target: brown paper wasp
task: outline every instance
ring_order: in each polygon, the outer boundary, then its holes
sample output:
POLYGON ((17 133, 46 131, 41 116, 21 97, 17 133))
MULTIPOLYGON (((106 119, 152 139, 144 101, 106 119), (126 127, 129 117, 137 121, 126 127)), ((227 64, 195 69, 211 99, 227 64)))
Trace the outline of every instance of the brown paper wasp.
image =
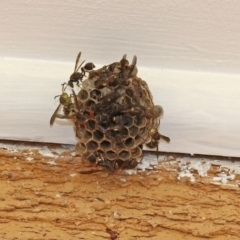
POLYGON ((85 61, 85 60, 78 66, 79 61, 81 56, 81 52, 78 53, 76 60, 73 74, 70 76, 70 80, 68 81, 68 85, 73 88, 73 83, 76 82, 78 86, 79 85, 79 81, 82 81, 84 76, 85 76, 85 72, 90 72, 88 71, 94 70, 92 69, 96 67, 95 66, 92 62, 86 63, 82 68, 82 66, 85 61), (81 69, 81 72, 79 72, 79 69, 81 69))
MULTIPOLYGON (((158 127, 156 128, 152 127, 149 131, 150 142, 146 143, 146 145, 147 147, 152 149, 153 148, 157 148, 157 159, 158 157, 158 146, 160 139, 162 139, 169 143, 170 142, 170 138, 159 133, 158 131, 158 127)), ((158 125, 159 127, 160 122, 160 120, 158 125)))
POLYGON ((56 118, 67 118, 69 119, 73 117, 69 116, 70 112, 74 109, 74 105, 71 98, 71 94, 70 96, 66 93, 64 92, 64 88, 65 84, 66 83, 62 84, 62 94, 60 95, 55 96, 54 98, 59 97, 59 100, 60 102, 58 106, 54 112, 50 120, 50 126, 52 126, 56 118), (58 112, 61 106, 63 106, 63 109, 64 115, 60 114, 58 114, 58 112))

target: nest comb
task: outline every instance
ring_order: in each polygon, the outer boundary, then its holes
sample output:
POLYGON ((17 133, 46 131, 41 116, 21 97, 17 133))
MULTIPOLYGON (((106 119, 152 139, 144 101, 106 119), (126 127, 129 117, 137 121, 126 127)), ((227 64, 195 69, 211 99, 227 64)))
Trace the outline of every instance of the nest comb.
POLYGON ((74 106, 73 115, 65 118, 71 118, 75 125, 75 132, 78 139, 76 146, 76 152, 85 160, 112 170, 119 168, 134 168, 141 160, 143 155, 142 151, 144 143, 151 148, 157 147, 161 137, 169 142, 169 138, 159 134, 158 129, 163 110, 160 105, 154 105, 152 95, 146 82, 137 76, 137 59, 134 55, 131 65, 127 59, 125 54, 120 61, 104 66, 99 69, 89 71, 88 78, 81 81, 81 89, 77 94, 73 89, 74 106))

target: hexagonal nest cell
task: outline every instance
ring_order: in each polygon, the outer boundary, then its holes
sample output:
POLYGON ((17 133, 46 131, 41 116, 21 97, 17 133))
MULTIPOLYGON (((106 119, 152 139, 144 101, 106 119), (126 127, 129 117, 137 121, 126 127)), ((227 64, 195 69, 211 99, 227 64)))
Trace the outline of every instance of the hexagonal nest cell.
MULTIPOLYGON (((160 118, 163 114, 163 108, 159 105, 154 105, 152 95, 146 82, 137 76, 138 71, 136 65, 137 59, 135 55, 130 65, 125 54, 122 59, 118 62, 113 63, 96 70, 91 69, 88 71, 85 66, 81 68, 81 72, 75 72, 71 77, 77 73, 82 74, 79 79, 70 79, 68 85, 71 89, 73 82, 80 83, 81 87, 79 92, 72 91, 74 97, 68 96, 72 99, 70 107, 68 102, 68 107, 62 100, 63 109, 69 110, 62 115, 57 113, 55 117, 71 119, 75 125, 75 131, 78 141, 76 145, 76 152, 85 160, 104 167, 110 170, 114 170, 120 168, 134 168, 141 161, 143 154, 142 150, 145 143, 149 148, 156 148, 160 139, 162 138, 167 141, 170 139, 158 133, 160 118), (86 72, 88 72, 88 77, 86 77, 86 72)), ((66 89, 64 88, 63 95, 66 89)))

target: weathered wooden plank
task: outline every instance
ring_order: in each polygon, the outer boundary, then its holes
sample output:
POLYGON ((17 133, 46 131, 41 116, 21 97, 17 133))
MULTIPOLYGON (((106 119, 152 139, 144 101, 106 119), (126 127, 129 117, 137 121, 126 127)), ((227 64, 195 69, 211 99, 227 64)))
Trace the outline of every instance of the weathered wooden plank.
MULTIPOLYGON (((71 154, 68 149, 59 147, 46 145, 31 146, 0 144, 0 186, 1 190, 0 197, 0 221, 1 225, 0 232, 0 238, 4 240, 20 239, 70 239, 75 240, 84 239, 88 240, 97 239, 164 239, 168 240, 177 239, 183 239, 194 240, 211 237, 217 240, 229 239, 234 240, 239 239, 240 230, 238 217, 239 213, 239 179, 239 167, 236 162, 234 168, 225 161, 213 161, 189 158, 160 156, 159 162, 146 171, 139 171, 130 175, 124 171, 111 172, 91 166, 71 154)), ((152 160, 152 156, 147 156, 144 161, 152 160)))

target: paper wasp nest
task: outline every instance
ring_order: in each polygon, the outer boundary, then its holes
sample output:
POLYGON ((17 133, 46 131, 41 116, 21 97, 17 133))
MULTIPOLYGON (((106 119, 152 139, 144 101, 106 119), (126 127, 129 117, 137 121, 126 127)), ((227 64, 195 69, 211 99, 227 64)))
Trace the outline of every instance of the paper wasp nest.
MULTIPOLYGON (((119 168, 134 168, 142 158, 142 150, 144 143, 150 148, 156 148, 161 137, 168 141, 168 138, 159 134, 158 130, 160 119, 163 113, 162 107, 158 105, 154 105, 151 93, 146 82, 137 76, 136 58, 135 55, 130 65, 125 54, 120 62, 115 62, 99 69, 89 71, 88 78, 82 81, 81 89, 77 94, 73 90, 74 100, 74 109, 73 120, 75 124, 75 130, 78 141, 76 145, 76 151, 83 159, 112 170, 119 168)), ((70 78, 71 85, 75 80, 70 78)))

